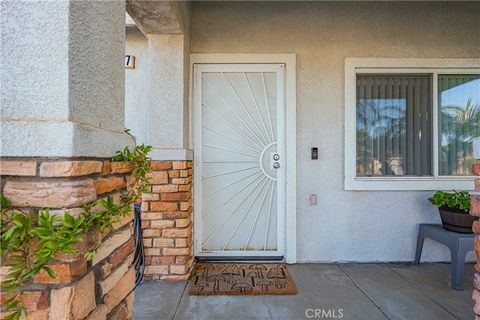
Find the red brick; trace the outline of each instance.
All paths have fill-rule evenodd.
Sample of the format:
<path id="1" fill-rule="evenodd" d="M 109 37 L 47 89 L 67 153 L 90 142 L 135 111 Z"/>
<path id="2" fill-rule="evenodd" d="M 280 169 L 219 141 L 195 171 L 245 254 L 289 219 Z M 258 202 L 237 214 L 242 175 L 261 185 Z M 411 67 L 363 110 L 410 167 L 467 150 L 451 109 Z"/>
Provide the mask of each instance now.
<path id="1" fill-rule="evenodd" d="M 135 270 L 131 267 L 124 276 L 121 281 L 118 282 L 104 297 L 104 302 L 108 309 L 109 310 L 113 310 L 115 306 L 116 306 L 131 292 L 135 285 Z"/>
<path id="2" fill-rule="evenodd" d="M 119 220 L 115 219 L 112 226 L 113 226 L 113 229 L 116 230 L 129 223 L 134 219 L 134 214 L 133 207 L 130 212 L 129 212 L 124 216 L 119 217 Z"/>
<path id="3" fill-rule="evenodd" d="M 168 247 L 173 247 L 175 246 L 173 238 L 153 238 L 153 247 L 163 247 L 161 248 Z"/>
<path id="4" fill-rule="evenodd" d="M 97 270 L 99 271 L 99 275 L 100 279 L 102 279 L 110 275 L 113 268 L 112 264 L 108 261 L 104 261 L 104 262 L 100 264 Z"/>
<path id="5" fill-rule="evenodd" d="M 180 228 L 186 227 L 190 224 L 191 220 L 188 218 L 183 218 L 185 219 L 176 219 L 175 222 L 175 227 Z"/>
<path id="6" fill-rule="evenodd" d="M 180 177 L 181 177 L 185 178 L 189 176 L 189 170 L 180 170 Z"/>
<path id="7" fill-rule="evenodd" d="M 164 212 L 163 214 L 163 218 L 166 219 L 178 219 L 190 217 L 190 216 L 192 212 L 191 207 L 188 210 L 184 211 L 172 211 Z"/>
<path id="8" fill-rule="evenodd" d="M 188 168 L 188 164 L 187 161 L 175 161 L 171 164 L 173 165 L 173 169 L 186 169 Z"/>
<path id="9" fill-rule="evenodd" d="M 115 307 L 113 311 L 110 313 L 109 320 L 123 320 L 128 319 L 128 310 L 125 304 L 121 303 L 116 307 Z"/>
<path id="10" fill-rule="evenodd" d="M 162 230 L 158 229 L 145 229 L 141 231 L 144 238 L 149 238 L 160 237 L 162 234 Z"/>
<path id="11" fill-rule="evenodd" d="M 480 290 L 480 273 L 476 273 L 475 272 L 474 277 L 473 285 L 476 290 Z"/>
<path id="12" fill-rule="evenodd" d="M 192 182 L 192 178 L 190 177 L 186 178 L 172 178 L 172 183 L 175 184 L 181 185 L 186 184 L 188 184 Z"/>
<path id="13" fill-rule="evenodd" d="M 168 174 L 170 178 L 178 178 L 180 177 L 180 173 L 179 170 L 171 170 L 173 171 L 169 171 Z"/>
<path id="14" fill-rule="evenodd" d="M 42 270 L 35 276 L 33 280 L 35 283 L 50 284 L 65 284 L 70 283 L 81 276 L 85 274 L 87 270 L 87 266 L 85 260 L 79 260 L 70 263 L 56 264 L 49 264 L 48 266 L 52 269 L 56 276 L 56 278 L 51 278 L 46 271 Z"/>
<path id="15" fill-rule="evenodd" d="M 144 247 L 152 247 L 152 238 L 148 238 L 150 239 L 144 239 L 142 240 Z"/>
<path id="16" fill-rule="evenodd" d="M 185 274 L 188 270 L 187 266 L 185 265 L 171 265 L 170 268 L 170 273 L 175 274 Z"/>
<path id="17" fill-rule="evenodd" d="M 191 242 L 192 241 L 187 238 L 176 238 L 175 241 L 175 247 L 189 247 L 191 243 Z"/>
<path id="18" fill-rule="evenodd" d="M 175 259 L 175 263 L 178 264 L 185 264 L 189 261 L 190 257 L 186 255 L 182 255 L 184 256 L 176 256 Z"/>
<path id="19" fill-rule="evenodd" d="M 473 311 L 475 314 L 475 320 L 478 320 L 480 317 L 480 291 L 479 291 L 476 289 L 474 289 L 472 293 L 472 300 L 474 300 L 474 304 Z"/>
<path id="20" fill-rule="evenodd" d="M 151 264 L 154 265 L 167 265 L 174 264 L 175 262 L 175 257 L 173 256 L 154 256 L 152 257 L 151 258 Z"/>
<path id="21" fill-rule="evenodd" d="M 163 170 L 167 170 L 172 168 L 172 162 L 170 161 L 152 161 L 151 164 L 151 169 L 156 171 Z"/>
<path id="22" fill-rule="evenodd" d="M 185 185 L 178 185 L 178 191 L 183 192 L 187 191 L 191 191 L 192 190 L 192 186 L 191 184 L 187 184 Z"/>
<path id="23" fill-rule="evenodd" d="M 160 171 L 152 171 L 147 174 L 147 178 L 149 178 L 151 184 L 167 184 L 168 182 L 168 175 L 166 172 Z"/>
<path id="24" fill-rule="evenodd" d="M 53 320 L 54 319 L 84 319 L 88 314 L 94 310 L 96 306 L 95 295 L 95 281 L 93 272 L 86 275 L 80 280 L 72 285 L 52 290 L 50 296 L 51 301 L 50 306 L 49 319 Z"/>
<path id="25" fill-rule="evenodd" d="M 164 266 L 146 266 L 145 269 L 145 274 L 168 274 L 168 266 L 166 265 Z"/>
<path id="26" fill-rule="evenodd" d="M 180 237 L 186 237 L 190 236 L 191 232 L 191 228 L 183 228 L 181 229 L 173 228 L 171 229 L 164 229 L 162 232 L 162 236 L 165 237 L 171 238 Z"/>
<path id="27" fill-rule="evenodd" d="M 480 221 L 477 220 L 473 222 L 473 224 L 472 229 L 474 233 L 480 234 Z"/>
<path id="28" fill-rule="evenodd" d="M 142 201 L 156 201 L 160 200 L 160 195 L 156 193 L 145 193 L 143 194 L 142 195 Z"/>
<path id="29" fill-rule="evenodd" d="M 146 229 L 150 228 L 150 221 L 148 220 L 142 220 L 141 223 L 141 229 Z"/>
<path id="30" fill-rule="evenodd" d="M 161 275 L 160 280 L 177 281 L 181 281 L 188 280 L 190 276 L 189 274 L 185 274 L 181 275 L 168 275 L 162 276 Z"/>
<path id="31" fill-rule="evenodd" d="M 180 202 L 180 210 L 183 211 L 189 210 L 191 207 L 192 203 L 191 199 L 189 200 L 184 202 Z"/>
<path id="32" fill-rule="evenodd" d="M 191 252 L 190 248 L 164 248 L 163 250 L 163 254 L 166 256 L 171 256 L 169 255 L 177 256 L 186 255 L 190 255 L 191 253 Z"/>
<path id="33" fill-rule="evenodd" d="M 115 161 L 111 162 L 111 173 L 128 173 L 133 169 L 133 165 L 130 163 L 120 162 Z"/>
<path id="34" fill-rule="evenodd" d="M 127 308 L 127 319 L 132 319 L 133 313 L 133 308 L 135 296 L 135 291 L 132 291 L 124 300 L 124 302 Z"/>
<path id="35" fill-rule="evenodd" d="M 8 181 L 7 182 L 4 189 L 4 195 L 11 201 L 14 206 L 25 207 L 58 208 L 63 208 L 78 207 L 95 200 L 97 197 L 92 178 L 85 180 L 72 181 L 46 182 Z"/>
<path id="36" fill-rule="evenodd" d="M 132 232 L 131 228 L 125 228 L 118 230 L 114 231 L 111 235 L 102 242 L 98 248 L 95 255 L 91 262 L 93 266 L 105 259 L 109 258 L 112 253 L 119 248 L 124 244 L 131 240 Z"/>
<path id="37" fill-rule="evenodd" d="M 55 259 L 62 262 L 72 262 L 83 259 L 87 249 L 95 245 L 95 243 L 99 243 L 100 239 L 100 234 L 98 230 L 93 230 L 88 233 L 80 235 L 84 240 L 73 245 L 74 250 L 76 250 L 78 254 L 68 254 L 58 251 L 54 256 Z"/>
<path id="38" fill-rule="evenodd" d="M 150 210 L 153 211 L 174 211 L 178 209 L 178 207 L 177 203 L 165 202 L 151 202 L 150 205 Z"/>
<path id="39" fill-rule="evenodd" d="M 165 215 L 161 212 L 142 212 L 141 215 L 141 219 L 144 220 L 150 220 L 163 219 L 163 215 Z"/>
<path id="40" fill-rule="evenodd" d="M 148 256 L 159 256 L 161 253 L 161 249 L 159 248 L 145 248 L 145 255 Z"/>
<path id="41" fill-rule="evenodd" d="M 132 237 L 131 239 L 121 246 L 111 254 L 109 258 L 109 262 L 111 263 L 113 268 L 123 261 L 134 251 L 135 241 Z"/>
<path id="42" fill-rule="evenodd" d="M 45 177 L 65 177 L 80 176 L 92 174 L 101 172 L 103 164 L 101 161 L 61 161 L 57 162 L 45 162 L 41 163 L 40 168 L 40 176 Z"/>
<path id="43" fill-rule="evenodd" d="M 99 178 L 95 180 L 94 179 L 94 183 L 97 194 L 101 194 L 124 188 L 125 188 L 125 182 L 123 178 L 121 177 L 117 177 L 111 176 L 113 177 L 103 178 Z"/>
<path id="44" fill-rule="evenodd" d="M 128 175 L 126 176 L 125 177 L 127 190 L 129 191 L 135 186 L 135 182 L 136 182 L 133 176 L 129 175 Z M 150 190 L 150 187 L 148 187 L 148 190 Z"/>
<path id="45" fill-rule="evenodd" d="M 49 296 L 50 292 L 47 288 L 46 290 L 40 291 L 24 291 L 22 294 L 22 300 L 26 307 L 28 311 L 32 311 L 43 310 L 49 307 Z"/>
<path id="46" fill-rule="evenodd" d="M 479 261 L 480 253 L 480 235 L 476 235 L 474 239 L 474 250 L 477 258 L 477 262 L 475 266 L 477 272 L 480 272 L 480 259 Z"/>
<path id="47" fill-rule="evenodd" d="M 174 221 L 170 220 L 151 220 L 151 228 L 154 229 L 161 229 L 174 227 L 175 223 Z"/>
<path id="48" fill-rule="evenodd" d="M 179 186 L 177 185 L 154 185 L 156 186 L 152 186 L 152 192 L 155 193 L 163 193 L 176 192 L 179 190 Z"/>
<path id="49" fill-rule="evenodd" d="M 161 195 L 161 200 L 164 201 L 186 201 L 190 199 L 191 197 L 191 192 L 189 191 L 185 192 L 166 193 Z"/>
<path id="50" fill-rule="evenodd" d="M 471 195 L 470 200 L 471 198 L 470 211 L 470 215 L 476 216 L 480 216 L 480 195 Z"/>
<path id="51" fill-rule="evenodd" d="M 2 160 L 0 163 L 0 175 L 5 176 L 3 175 L 20 176 L 35 176 L 36 172 L 37 162 L 33 161 L 18 161 Z"/>
<path id="52" fill-rule="evenodd" d="M 111 170 L 111 161 L 109 160 L 107 160 L 103 162 L 102 171 L 102 175 L 104 176 L 110 174 Z"/>
<path id="53" fill-rule="evenodd" d="M 480 176 L 480 162 L 473 164 L 472 169 L 472 171 L 473 175 Z"/>

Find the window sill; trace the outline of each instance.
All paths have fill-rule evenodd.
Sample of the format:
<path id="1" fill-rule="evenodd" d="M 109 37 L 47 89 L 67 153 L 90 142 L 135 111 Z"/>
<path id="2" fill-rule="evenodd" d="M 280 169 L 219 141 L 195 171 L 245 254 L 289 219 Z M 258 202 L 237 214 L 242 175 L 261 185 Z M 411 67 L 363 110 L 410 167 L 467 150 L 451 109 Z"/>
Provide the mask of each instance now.
<path id="1" fill-rule="evenodd" d="M 464 177 L 367 177 L 345 178 L 345 182 L 344 186 L 346 191 L 415 191 L 460 190 L 473 191 L 475 177 L 469 176 Z"/>

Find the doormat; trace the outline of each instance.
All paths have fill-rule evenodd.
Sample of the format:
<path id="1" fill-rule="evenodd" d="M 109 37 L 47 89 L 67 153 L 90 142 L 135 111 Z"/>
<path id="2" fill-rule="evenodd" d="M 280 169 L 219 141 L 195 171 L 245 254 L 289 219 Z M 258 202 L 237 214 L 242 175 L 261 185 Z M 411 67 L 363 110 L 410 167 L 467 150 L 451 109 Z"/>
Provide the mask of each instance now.
<path id="1" fill-rule="evenodd" d="M 189 283 L 188 293 L 191 295 L 293 295 L 297 293 L 295 285 L 291 277 L 285 264 L 267 264 L 231 263 L 197 263 Z"/>

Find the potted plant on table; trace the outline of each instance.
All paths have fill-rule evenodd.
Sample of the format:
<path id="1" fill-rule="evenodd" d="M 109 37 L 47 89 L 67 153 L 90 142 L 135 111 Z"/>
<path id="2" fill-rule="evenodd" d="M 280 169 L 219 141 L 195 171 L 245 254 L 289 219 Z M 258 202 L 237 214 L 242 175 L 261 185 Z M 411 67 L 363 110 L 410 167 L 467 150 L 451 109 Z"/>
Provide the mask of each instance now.
<path id="1" fill-rule="evenodd" d="M 463 233 L 473 233 L 472 226 L 475 218 L 469 214 L 470 208 L 470 194 L 466 191 L 455 191 L 451 192 L 437 191 L 433 196 L 429 198 L 430 203 L 438 207 L 442 223 L 444 229 L 451 231 Z"/>

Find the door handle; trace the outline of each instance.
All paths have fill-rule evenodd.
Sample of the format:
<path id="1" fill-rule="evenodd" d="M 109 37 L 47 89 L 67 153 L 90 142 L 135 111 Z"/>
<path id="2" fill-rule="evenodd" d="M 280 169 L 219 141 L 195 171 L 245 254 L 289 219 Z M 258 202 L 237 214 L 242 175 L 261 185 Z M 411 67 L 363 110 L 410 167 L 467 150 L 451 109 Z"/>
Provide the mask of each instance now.
<path id="1" fill-rule="evenodd" d="M 277 169 L 281 167 L 280 166 L 279 162 L 274 162 L 273 164 L 273 168 Z"/>

